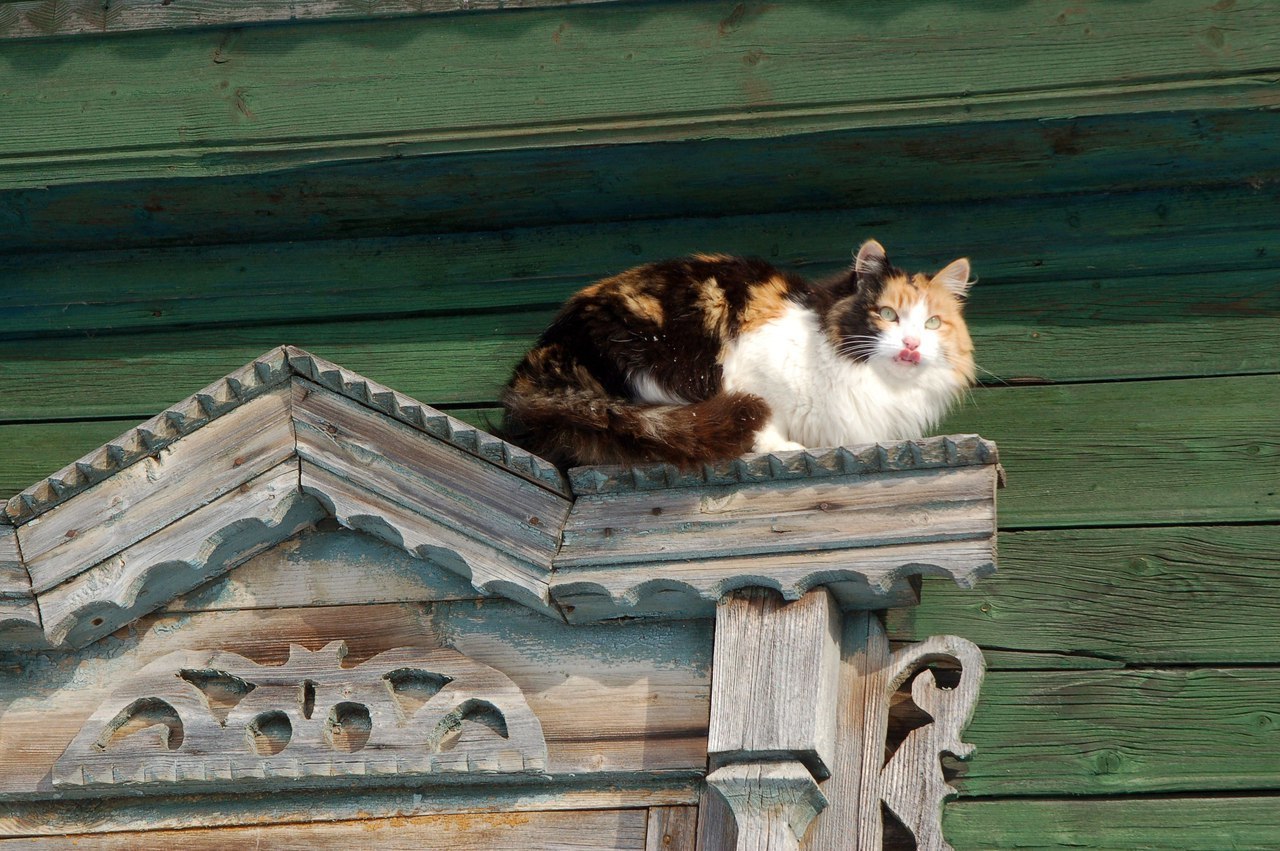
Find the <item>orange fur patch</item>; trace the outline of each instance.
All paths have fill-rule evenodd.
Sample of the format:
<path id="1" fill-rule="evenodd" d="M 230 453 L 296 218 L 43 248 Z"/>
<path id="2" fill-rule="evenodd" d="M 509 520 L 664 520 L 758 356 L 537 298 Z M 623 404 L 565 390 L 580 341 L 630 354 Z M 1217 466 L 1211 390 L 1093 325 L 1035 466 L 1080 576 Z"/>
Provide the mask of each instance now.
<path id="1" fill-rule="evenodd" d="M 749 300 L 739 316 L 739 332 L 746 332 L 777 318 L 783 314 L 790 303 L 788 297 L 790 289 L 785 279 L 775 276 L 751 288 Z"/>

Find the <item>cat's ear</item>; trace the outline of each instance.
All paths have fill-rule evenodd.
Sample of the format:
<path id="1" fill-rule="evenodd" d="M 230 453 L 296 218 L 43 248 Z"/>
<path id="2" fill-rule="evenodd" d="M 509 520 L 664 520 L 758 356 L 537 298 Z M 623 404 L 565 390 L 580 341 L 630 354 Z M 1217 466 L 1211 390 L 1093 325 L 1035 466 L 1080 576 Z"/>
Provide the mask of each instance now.
<path id="1" fill-rule="evenodd" d="M 882 275 L 888 266 L 885 249 L 877 240 L 868 240 L 861 246 L 856 255 L 854 266 L 855 277 L 859 281 L 875 279 Z"/>
<path id="2" fill-rule="evenodd" d="M 932 281 L 939 284 L 958 298 L 965 298 L 973 282 L 970 279 L 971 268 L 967 258 L 962 258 L 953 262 L 940 271 L 933 277 Z"/>

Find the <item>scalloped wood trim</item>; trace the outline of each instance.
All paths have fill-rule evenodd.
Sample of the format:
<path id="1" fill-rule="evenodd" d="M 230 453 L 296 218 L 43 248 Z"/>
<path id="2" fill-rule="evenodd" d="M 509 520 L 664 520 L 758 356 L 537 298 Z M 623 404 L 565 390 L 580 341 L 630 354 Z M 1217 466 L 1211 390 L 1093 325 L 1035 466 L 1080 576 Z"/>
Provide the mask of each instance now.
<path id="1" fill-rule="evenodd" d="M 80 647 L 100 638 L 309 526 L 325 516 L 320 504 L 300 493 L 298 462 L 294 458 L 171 524 L 162 531 L 97 564 L 38 597 L 49 643 Z"/>

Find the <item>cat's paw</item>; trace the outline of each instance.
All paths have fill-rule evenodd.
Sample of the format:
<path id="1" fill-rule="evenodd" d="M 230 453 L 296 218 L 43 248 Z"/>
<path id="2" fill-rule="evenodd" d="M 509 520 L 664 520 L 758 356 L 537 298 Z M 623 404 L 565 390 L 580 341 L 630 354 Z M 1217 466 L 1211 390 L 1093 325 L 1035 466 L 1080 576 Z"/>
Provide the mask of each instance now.
<path id="1" fill-rule="evenodd" d="M 802 450 L 807 449 L 804 445 L 791 441 L 779 438 L 766 440 L 763 440 L 758 437 L 753 445 L 753 451 L 759 453 L 771 453 Z"/>

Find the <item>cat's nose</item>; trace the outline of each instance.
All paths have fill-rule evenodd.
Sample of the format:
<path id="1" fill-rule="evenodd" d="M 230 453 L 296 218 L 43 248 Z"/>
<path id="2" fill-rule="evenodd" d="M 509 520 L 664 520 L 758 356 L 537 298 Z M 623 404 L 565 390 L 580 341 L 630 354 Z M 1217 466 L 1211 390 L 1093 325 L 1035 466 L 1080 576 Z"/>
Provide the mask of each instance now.
<path id="1" fill-rule="evenodd" d="M 918 337 L 910 336 L 905 336 L 903 339 L 903 346 L 908 350 L 917 350 L 920 344 L 920 340 Z"/>

